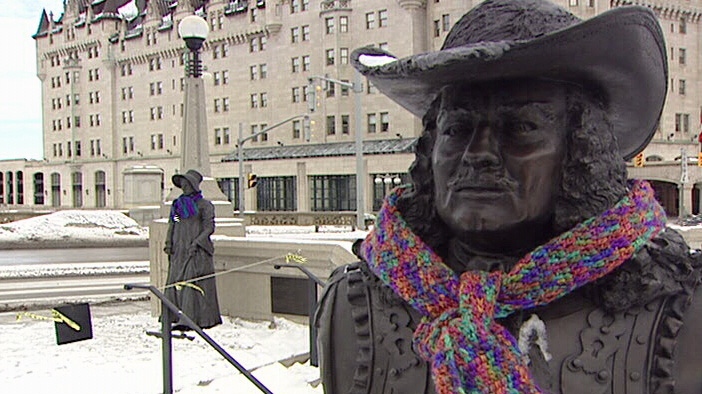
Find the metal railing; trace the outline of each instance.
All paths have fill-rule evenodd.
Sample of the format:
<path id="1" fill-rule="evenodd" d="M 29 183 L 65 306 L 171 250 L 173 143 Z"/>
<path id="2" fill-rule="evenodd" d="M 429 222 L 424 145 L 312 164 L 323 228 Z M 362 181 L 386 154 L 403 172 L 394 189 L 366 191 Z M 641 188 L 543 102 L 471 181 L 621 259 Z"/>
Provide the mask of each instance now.
<path id="1" fill-rule="evenodd" d="M 171 312 L 178 318 L 179 324 L 183 324 L 193 330 L 221 355 L 262 392 L 268 394 L 273 394 L 269 389 L 258 380 L 218 344 L 207 334 L 189 317 L 181 311 L 160 291 L 154 285 L 128 284 L 124 284 L 124 290 L 141 289 L 146 289 L 159 298 L 162 304 L 162 313 L 161 317 L 162 329 L 160 335 L 162 339 L 163 375 L 163 394 L 173 394 L 172 357 L 172 329 Z"/>

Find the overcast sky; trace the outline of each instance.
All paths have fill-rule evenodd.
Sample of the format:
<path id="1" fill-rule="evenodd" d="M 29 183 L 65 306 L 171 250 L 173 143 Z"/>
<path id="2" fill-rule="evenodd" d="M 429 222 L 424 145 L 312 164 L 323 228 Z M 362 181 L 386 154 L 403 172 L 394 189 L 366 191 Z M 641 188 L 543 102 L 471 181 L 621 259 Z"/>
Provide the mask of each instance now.
<path id="1" fill-rule="evenodd" d="M 56 18 L 63 12 L 62 0 L 0 0 L 0 37 L 2 37 L 2 61 L 0 61 L 0 87 L 2 91 L 0 95 L 0 160 L 20 158 L 43 159 L 42 137 L 41 100 L 40 82 L 36 75 L 36 59 L 35 43 L 32 36 L 37 30 L 42 10 L 53 11 Z"/>

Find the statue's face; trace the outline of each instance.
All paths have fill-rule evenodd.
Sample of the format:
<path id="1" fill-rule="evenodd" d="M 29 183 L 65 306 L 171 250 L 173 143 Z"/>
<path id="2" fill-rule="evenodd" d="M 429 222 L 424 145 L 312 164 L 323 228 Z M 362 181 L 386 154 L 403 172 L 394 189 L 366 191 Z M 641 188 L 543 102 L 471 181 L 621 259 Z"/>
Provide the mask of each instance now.
<path id="1" fill-rule="evenodd" d="M 436 208 L 439 215 L 452 231 L 459 233 L 465 232 L 510 230 L 531 223 L 543 223 L 551 218 L 559 185 L 566 146 L 566 90 L 564 84 L 532 80 L 523 80 L 498 83 L 449 87 L 442 92 L 440 110 L 437 119 L 437 136 L 432 157 Z"/>
<path id="2" fill-rule="evenodd" d="M 194 192 L 194 188 L 187 179 L 183 178 L 180 183 L 181 189 L 183 190 L 183 194 L 187 194 L 186 195 L 190 194 Z"/>

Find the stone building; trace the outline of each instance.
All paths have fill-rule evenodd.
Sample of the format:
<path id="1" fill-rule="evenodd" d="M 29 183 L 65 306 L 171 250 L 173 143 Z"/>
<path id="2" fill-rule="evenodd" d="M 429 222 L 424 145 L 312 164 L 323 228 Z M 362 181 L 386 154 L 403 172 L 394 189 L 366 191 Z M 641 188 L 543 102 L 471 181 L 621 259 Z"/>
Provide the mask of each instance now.
<path id="1" fill-rule="evenodd" d="M 439 49 L 450 27 L 477 1 L 460 0 L 66 0 L 63 15 L 41 14 L 35 36 L 37 75 L 42 82 L 44 160 L 0 160 L 0 204 L 21 208 L 129 208 L 158 204 L 170 191 L 169 177 L 179 170 L 182 126 L 185 45 L 176 32 L 179 20 L 196 13 L 207 20 L 211 29 L 202 54 L 205 70 L 207 123 L 212 175 L 238 210 L 238 181 L 237 144 L 240 131 L 244 138 L 276 124 L 281 124 L 242 145 L 246 174 L 256 174 L 258 186 L 246 189 L 246 210 L 271 211 L 356 211 L 355 93 L 345 85 L 324 81 L 354 82 L 355 73 L 348 60 L 352 49 L 373 44 L 400 56 Z M 700 1 L 561 0 L 557 1 L 584 19 L 618 6 L 637 3 L 652 8 L 659 17 L 669 46 L 670 90 L 658 133 L 644 153 L 644 167 L 630 167 L 632 176 L 652 179 L 669 214 L 687 213 L 699 212 L 698 182 L 702 182 L 702 168 L 697 166 L 702 105 L 700 94 Z M 422 129 L 419 120 L 380 94 L 365 79 L 359 96 L 364 156 L 361 180 L 365 185 L 364 212 L 377 211 L 382 194 L 405 178 L 412 157 L 412 145 Z M 679 157 L 688 155 L 691 165 L 685 169 Z M 309 114 L 309 131 L 305 126 L 304 114 Z"/>

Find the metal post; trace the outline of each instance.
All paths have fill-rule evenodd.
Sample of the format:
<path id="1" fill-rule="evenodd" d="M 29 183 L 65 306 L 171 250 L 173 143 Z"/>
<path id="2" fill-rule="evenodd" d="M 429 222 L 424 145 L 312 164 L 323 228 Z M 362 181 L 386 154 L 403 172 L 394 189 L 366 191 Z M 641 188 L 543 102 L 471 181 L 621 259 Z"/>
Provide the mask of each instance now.
<path id="1" fill-rule="evenodd" d="M 172 363 L 172 347 L 171 324 L 171 316 L 170 311 L 166 304 L 162 302 L 161 307 L 162 311 L 161 318 L 162 328 L 161 332 L 162 342 L 162 357 L 163 379 L 163 394 L 173 394 Z"/>
<path id="2" fill-rule="evenodd" d="M 244 176 L 243 153 L 243 123 L 239 122 L 239 132 L 237 146 L 237 155 L 239 167 L 238 202 L 239 200 L 239 215 L 242 220 L 245 219 L 245 200 L 244 193 L 245 189 L 244 184 Z"/>
<path id="3" fill-rule="evenodd" d="M 319 366 L 318 359 L 318 353 L 316 343 L 316 339 L 317 335 L 314 318 L 317 306 L 317 283 L 311 277 L 308 281 L 308 313 L 309 335 L 310 357 L 310 365 L 317 367 Z"/>
<path id="4" fill-rule="evenodd" d="M 363 162 L 363 151 L 361 99 L 362 88 L 361 79 L 361 74 L 356 70 L 355 79 L 353 86 L 354 93 L 355 121 L 355 143 L 356 165 L 356 188 L 357 220 L 356 227 L 361 230 L 365 230 L 365 195 L 364 191 L 365 187 L 365 174 Z"/>

